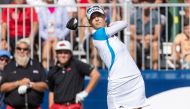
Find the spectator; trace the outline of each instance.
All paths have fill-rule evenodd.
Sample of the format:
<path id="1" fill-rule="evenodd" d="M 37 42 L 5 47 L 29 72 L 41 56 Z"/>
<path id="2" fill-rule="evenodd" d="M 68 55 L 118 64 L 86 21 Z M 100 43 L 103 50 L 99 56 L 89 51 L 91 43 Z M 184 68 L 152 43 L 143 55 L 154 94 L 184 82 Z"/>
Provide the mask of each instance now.
<path id="1" fill-rule="evenodd" d="M 53 60 L 55 57 L 55 52 L 54 48 L 58 40 L 69 39 L 69 30 L 65 27 L 67 22 L 69 18 L 68 19 L 68 14 L 65 8 L 61 7 L 42 7 L 39 12 L 38 14 L 39 16 L 39 21 L 40 27 L 39 25 L 40 36 L 42 39 L 43 43 L 42 48 L 43 46 L 42 55 L 42 63 L 44 67 L 45 68 L 47 69 L 48 68 L 50 64 L 48 66 L 48 61 L 53 63 L 54 64 Z M 54 4 L 54 1 L 52 0 L 46 0 L 44 1 L 48 4 Z"/>
<path id="2" fill-rule="evenodd" d="M 0 4 L 8 4 L 13 0 L 0 0 Z"/>
<path id="3" fill-rule="evenodd" d="M 137 54 L 143 55 L 141 54 L 143 53 L 138 53 L 143 49 L 145 49 L 146 56 L 148 51 L 148 54 L 150 54 L 150 48 L 152 49 L 152 53 L 153 69 L 157 69 L 158 67 L 158 38 L 161 31 L 161 26 L 158 21 L 159 21 L 160 17 L 159 13 L 155 10 L 150 11 L 150 7 L 149 7 L 142 8 L 137 8 L 137 12 L 133 14 L 130 20 L 131 22 L 131 27 L 130 25 L 131 33 L 131 39 L 130 48 L 132 57 L 135 58 L 135 47 L 137 46 Z M 142 0 L 139 2 L 144 3 L 154 3 L 154 0 Z M 151 16 L 150 18 L 150 14 L 152 14 Z M 146 57 L 141 57 L 144 58 Z M 135 45 L 136 43 L 137 45 Z M 142 66 L 144 66 L 143 64 Z M 153 45 L 150 45 L 151 44 Z"/>
<path id="4" fill-rule="evenodd" d="M 164 7 L 158 6 L 160 7 L 152 7 L 152 9 L 156 9 L 159 10 L 161 16 L 161 20 L 160 18 L 161 21 L 161 24 L 164 25 L 167 23 L 166 20 L 167 19 L 166 16 L 166 8 Z M 155 4 L 163 4 L 167 3 L 166 0 L 155 0 Z"/>
<path id="5" fill-rule="evenodd" d="M 0 49 L 4 49 L 8 48 L 7 45 L 7 43 L 1 43 L 3 42 L 1 34 L 0 35 Z M 2 8 L 0 8 L 0 32 L 2 29 Z"/>
<path id="6" fill-rule="evenodd" d="M 0 7 L 0 32 L 1 30 L 2 19 L 2 15 L 1 17 L 2 13 L 2 9 Z M 1 49 L 3 45 L 2 46 L 1 39 L 1 33 L 0 35 L 0 41 L 1 45 L 0 43 L 0 49 Z"/>
<path id="7" fill-rule="evenodd" d="M 183 15 L 187 18 L 190 18 L 190 10 L 188 6 L 186 8 L 185 6 L 184 12 L 185 10 L 185 15 Z M 185 5 L 186 3 L 189 4 L 190 2 L 190 0 L 184 0 Z"/>
<path id="8" fill-rule="evenodd" d="M 5 65 L 7 65 L 11 57 L 11 55 L 9 51 L 5 50 L 0 50 L 0 82 L 1 84 L 2 75 L 1 77 L 2 73 L 3 69 L 4 69 Z"/>
<path id="9" fill-rule="evenodd" d="M 50 88 L 49 99 L 49 105 L 50 109 L 82 109 L 81 103 L 88 95 L 94 87 L 98 81 L 99 77 L 99 72 L 89 65 L 82 62 L 74 58 L 73 55 L 71 46 L 70 42 L 66 41 L 61 41 L 57 43 L 56 48 L 57 57 L 58 63 L 52 68 L 48 74 L 49 90 Z M 90 81 L 85 89 L 83 89 L 84 83 L 84 79 L 85 75 L 89 76 L 91 77 Z"/>
<path id="10" fill-rule="evenodd" d="M 136 9 L 134 9 L 138 7 L 134 7 L 132 4 L 130 10 L 131 14 L 134 14 L 136 11 Z M 134 4 L 139 4 L 141 2 L 138 0 L 132 0 L 131 3 Z"/>
<path id="11" fill-rule="evenodd" d="M 181 58 L 183 63 L 182 67 L 190 68 L 190 42 L 189 44 L 190 40 L 190 23 L 189 18 L 184 18 L 184 28 L 183 32 L 177 35 L 174 40 L 173 47 L 172 57 L 173 61 L 172 59 L 173 62 L 176 61 L 176 65 L 178 65 L 179 66 Z M 184 66 L 185 65 L 187 66 Z"/>
<path id="12" fill-rule="evenodd" d="M 5 68 L 2 74 L 2 81 L 1 90 L 5 95 L 4 102 L 8 105 L 7 109 L 36 109 L 39 107 L 42 102 L 43 98 L 43 93 L 47 88 L 46 80 L 46 76 L 45 72 L 43 68 L 39 62 L 31 59 L 30 56 L 30 40 L 27 38 L 22 38 L 24 39 L 20 39 L 16 44 L 16 47 L 14 56 L 14 60 L 11 61 Z"/>
<path id="13" fill-rule="evenodd" d="M 171 26 L 173 25 L 169 25 L 169 22 L 168 24 L 167 19 L 171 18 L 172 17 L 170 12 L 168 12 L 166 11 L 166 7 L 158 6 L 160 7 L 152 7 L 152 9 L 156 9 L 159 13 L 160 11 L 160 23 L 162 27 L 161 28 L 161 33 L 160 37 L 161 35 L 160 40 L 163 41 L 167 41 L 166 38 L 167 40 L 166 35 L 167 37 L 166 32 L 167 34 L 166 29 L 166 25 L 168 25 L 167 29 L 168 33 L 171 33 L 170 30 L 172 27 Z M 158 4 L 164 4 L 168 2 L 165 0 L 155 0 L 155 3 Z M 171 35 L 168 34 L 168 40 L 169 40 Z M 172 22 L 172 19 L 169 21 Z"/>
<path id="14" fill-rule="evenodd" d="M 11 57 L 11 55 L 9 51 L 4 50 L 0 50 L 0 83 L 1 85 L 2 73 L 3 71 L 5 66 L 7 65 Z M 0 93 L 0 109 L 4 108 L 3 107 L 3 100 L 4 96 L 3 93 Z"/>
<path id="15" fill-rule="evenodd" d="M 121 19 L 118 13 L 119 13 L 117 9 L 119 7 L 116 6 L 117 2 L 117 0 L 111 0 L 113 1 L 105 0 L 97 0 L 97 3 L 102 4 L 108 3 L 112 4 L 111 8 L 109 7 L 104 7 L 106 18 L 107 25 L 108 25 L 112 22 L 118 20 L 120 20 Z"/>
<path id="16" fill-rule="evenodd" d="M 58 3 L 57 4 L 64 6 L 69 5 L 73 5 L 71 6 L 67 6 L 66 9 L 70 17 L 77 17 L 77 10 L 76 1 L 74 0 L 58 0 Z"/>
<path id="17" fill-rule="evenodd" d="M 130 15 L 136 12 L 136 9 L 134 9 L 138 7 L 134 7 L 133 3 L 134 4 L 139 4 L 139 0 L 118 0 L 120 4 L 121 2 L 121 4 L 124 3 L 129 2 L 128 6 L 131 8 L 127 8 L 130 10 L 127 12 L 130 12 Z M 123 8 L 121 13 L 123 14 L 123 10 L 124 10 Z"/>
<path id="18" fill-rule="evenodd" d="M 139 3 L 139 0 L 132 0 L 132 3 L 137 4 Z"/>
<path id="19" fill-rule="evenodd" d="M 0 74 L 1 76 L 1 73 L 3 70 L 5 66 L 9 61 L 9 60 L 11 57 L 11 55 L 9 51 L 4 50 L 0 50 Z M 0 76 L 0 81 L 1 81 L 1 77 Z"/>
<path id="20" fill-rule="evenodd" d="M 47 4 L 43 1 L 45 0 L 26 0 L 27 4 L 34 5 L 45 5 Z M 36 6 L 35 9 L 36 12 L 38 13 L 40 9 L 40 6 Z"/>
<path id="21" fill-rule="evenodd" d="M 36 35 L 37 31 L 38 24 L 37 15 L 34 9 L 32 8 L 3 8 L 2 15 L 2 42 L 1 40 L 2 45 L 6 45 L 6 41 L 9 37 L 7 36 L 10 36 L 10 41 L 11 51 L 12 49 L 14 53 L 15 41 L 15 40 L 20 39 L 24 37 L 29 37 L 33 45 L 34 36 Z M 10 3 L 15 5 L 18 4 L 25 4 L 25 0 L 14 0 Z M 8 30 L 8 34 L 7 32 Z"/>
<path id="22" fill-rule="evenodd" d="M 78 10 L 76 3 L 77 5 L 76 0 L 58 0 L 57 3 L 57 4 L 63 6 L 61 7 L 65 7 L 67 12 L 69 16 L 69 18 L 73 17 L 77 18 L 78 16 L 78 12 L 77 8 Z M 70 31 L 70 36 L 73 36 L 68 38 L 70 39 L 67 39 L 72 42 L 74 50 L 75 49 L 79 48 L 78 47 L 77 44 L 78 44 L 76 39 L 78 39 L 75 37 L 78 37 L 77 32 L 78 31 Z"/>
<path id="23" fill-rule="evenodd" d="M 166 0 L 155 0 L 155 3 L 159 4 L 164 2 Z"/>

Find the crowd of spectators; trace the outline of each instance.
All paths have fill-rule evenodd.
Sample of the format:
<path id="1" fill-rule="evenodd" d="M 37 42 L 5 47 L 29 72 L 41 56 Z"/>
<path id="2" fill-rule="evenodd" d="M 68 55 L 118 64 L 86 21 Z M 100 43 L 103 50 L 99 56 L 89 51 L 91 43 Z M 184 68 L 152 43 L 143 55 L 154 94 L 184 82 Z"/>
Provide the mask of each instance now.
<path id="1" fill-rule="evenodd" d="M 144 50 L 145 55 L 150 54 L 150 51 L 152 51 L 153 70 L 154 69 L 158 69 L 158 39 L 159 35 L 161 32 L 161 26 L 159 22 L 160 17 L 159 13 L 155 10 L 154 9 L 151 11 L 150 7 L 149 7 L 142 8 L 138 8 L 136 11 L 136 13 L 133 13 L 131 16 L 131 20 L 130 18 L 131 23 L 130 30 L 132 34 L 131 35 L 131 41 L 130 45 L 132 57 L 135 57 L 133 53 L 142 54 L 143 48 Z M 156 1 L 152 0 L 141 0 L 140 3 L 153 3 Z M 135 51 L 135 46 L 136 48 L 137 51 Z M 144 30 L 141 28 L 144 27 Z M 136 46 L 135 44 L 136 41 Z M 136 21 L 136 25 L 135 23 Z M 142 56 L 141 58 L 143 58 Z M 150 17 L 151 16 L 153 17 Z M 151 49 L 153 50 L 150 50 Z"/>
<path id="2" fill-rule="evenodd" d="M 55 56 L 55 52 L 54 47 L 57 41 L 64 40 L 69 40 L 73 45 L 73 50 L 83 51 L 83 49 L 85 53 L 89 53 L 89 55 L 82 55 L 83 58 L 89 56 L 89 62 L 97 68 L 101 68 L 102 64 L 101 60 L 96 51 L 91 41 L 91 35 L 94 30 L 89 27 L 81 27 L 76 31 L 69 31 L 65 26 L 69 18 L 73 17 L 77 17 L 80 25 L 87 25 L 88 23 L 85 14 L 86 10 L 86 6 L 79 7 L 75 6 L 76 4 L 95 3 L 103 4 L 106 3 L 110 4 L 110 6 L 103 6 L 104 10 L 105 9 L 107 25 L 109 25 L 113 21 L 124 19 L 124 11 L 122 7 L 117 5 L 117 3 L 122 3 L 126 0 L 111 0 L 113 1 L 106 0 L 70 0 L 68 3 L 64 0 L 2 0 L 0 4 L 10 4 L 17 5 L 15 4 L 43 5 L 41 6 L 30 7 L 22 8 L 1 8 L 1 21 L 1 49 L 7 49 L 14 53 L 15 48 L 15 42 L 20 39 L 24 37 L 28 37 L 30 38 L 34 55 L 41 61 L 44 68 L 46 69 L 50 66 L 54 65 L 56 61 Z M 168 18 L 172 17 L 170 12 L 163 7 L 158 6 L 156 7 L 140 7 L 131 5 L 130 11 L 130 30 L 131 34 L 130 39 L 130 44 L 129 48 L 132 56 L 137 62 L 139 67 L 142 68 L 159 69 L 160 51 L 162 48 L 162 42 L 166 41 L 173 41 L 170 33 L 172 32 L 170 22 L 175 23 L 176 19 L 174 17 L 173 21 L 169 22 Z M 165 0 L 132 0 L 131 2 L 132 4 L 153 3 L 160 4 L 169 2 Z M 189 7 L 176 7 L 184 11 L 184 16 L 179 19 L 189 18 Z M 48 4 L 58 4 L 58 7 L 43 7 Z M 120 38 L 125 39 L 123 32 L 119 33 Z M 189 0 L 184 0 L 184 3 L 189 3 Z M 183 28 L 183 23 L 181 27 Z M 177 58 L 173 60 L 177 60 Z"/>
<path id="3" fill-rule="evenodd" d="M 38 16 L 34 9 L 32 8 L 26 7 L 28 8 L 4 8 L 2 11 L 2 21 L 1 28 L 2 26 L 1 35 L 1 40 L 2 48 L 4 49 L 8 49 L 10 46 L 10 50 L 13 52 L 14 52 L 15 46 L 15 42 L 20 39 L 24 37 L 26 37 L 30 38 L 33 46 L 34 39 L 37 33 L 38 25 Z M 23 4 L 25 3 L 24 0 L 14 0 L 9 4 L 15 4 L 13 5 L 19 4 Z M 7 44 L 8 42 L 9 44 L 9 45 Z"/>

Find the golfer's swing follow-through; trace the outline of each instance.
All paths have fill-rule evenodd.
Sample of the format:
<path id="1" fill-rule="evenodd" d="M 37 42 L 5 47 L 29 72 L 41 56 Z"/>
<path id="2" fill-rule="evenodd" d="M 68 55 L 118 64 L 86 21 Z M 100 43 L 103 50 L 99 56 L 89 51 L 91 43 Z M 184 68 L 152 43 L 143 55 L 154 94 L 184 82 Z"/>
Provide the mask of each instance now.
<path id="1" fill-rule="evenodd" d="M 111 26 L 107 27 L 106 25 L 106 21 L 104 11 L 100 6 L 93 6 L 89 8 L 88 7 L 86 14 L 86 15 L 91 26 L 96 30 L 93 34 L 93 42 L 95 47 L 96 47 L 101 58 L 107 67 L 109 72 L 108 79 L 107 101 L 108 109 L 140 109 L 149 108 L 149 107 L 146 102 L 147 100 L 145 94 L 145 90 L 144 81 L 143 79 L 140 71 L 130 55 L 128 51 L 127 46 L 118 39 L 115 35 L 118 32 L 122 30 L 127 27 L 127 21 L 118 21 L 114 22 Z M 78 25 L 76 19 L 72 19 L 67 23 L 67 28 L 72 29 L 72 30 L 77 29 Z"/>

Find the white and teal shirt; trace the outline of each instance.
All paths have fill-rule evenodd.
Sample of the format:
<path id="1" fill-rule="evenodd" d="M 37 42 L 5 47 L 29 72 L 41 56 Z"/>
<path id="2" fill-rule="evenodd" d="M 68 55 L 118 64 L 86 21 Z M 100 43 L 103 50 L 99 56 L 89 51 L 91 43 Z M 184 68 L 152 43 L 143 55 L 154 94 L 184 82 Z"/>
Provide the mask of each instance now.
<path id="1" fill-rule="evenodd" d="M 110 27 L 100 28 L 96 30 L 93 34 L 93 41 L 94 45 L 97 49 L 102 60 L 105 64 L 109 71 L 108 81 L 109 80 L 113 80 L 125 78 L 135 77 L 140 75 L 140 72 L 138 68 L 129 53 L 126 45 L 117 38 L 114 34 L 115 34 L 128 26 L 126 21 L 116 21 L 118 22 L 114 22 Z"/>

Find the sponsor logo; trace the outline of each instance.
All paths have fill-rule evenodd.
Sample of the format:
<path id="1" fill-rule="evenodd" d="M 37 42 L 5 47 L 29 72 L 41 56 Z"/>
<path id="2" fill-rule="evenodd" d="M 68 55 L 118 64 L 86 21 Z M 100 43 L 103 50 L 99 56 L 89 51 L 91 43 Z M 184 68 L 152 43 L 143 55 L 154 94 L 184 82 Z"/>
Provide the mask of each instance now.
<path id="1" fill-rule="evenodd" d="M 124 109 L 124 106 L 119 106 L 119 109 Z"/>
<path id="2" fill-rule="evenodd" d="M 68 72 L 71 71 L 71 67 L 69 67 L 65 70 Z"/>
<path id="3" fill-rule="evenodd" d="M 95 6 L 94 7 L 89 9 L 87 12 L 88 14 L 92 14 L 94 11 L 98 11 L 100 12 L 103 11 L 99 8 L 101 7 Z"/>
<path id="4" fill-rule="evenodd" d="M 33 70 L 34 75 L 35 74 L 38 74 L 40 72 L 37 70 Z"/>
<path id="5" fill-rule="evenodd" d="M 62 74 L 65 74 L 65 70 L 64 71 L 63 69 Z"/>
<path id="6" fill-rule="evenodd" d="M 16 74 L 16 71 L 11 72 L 14 74 Z"/>

